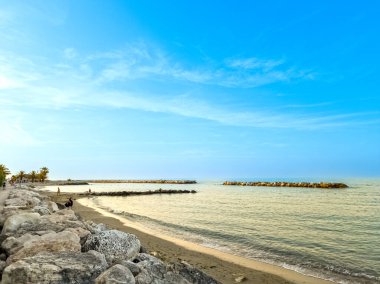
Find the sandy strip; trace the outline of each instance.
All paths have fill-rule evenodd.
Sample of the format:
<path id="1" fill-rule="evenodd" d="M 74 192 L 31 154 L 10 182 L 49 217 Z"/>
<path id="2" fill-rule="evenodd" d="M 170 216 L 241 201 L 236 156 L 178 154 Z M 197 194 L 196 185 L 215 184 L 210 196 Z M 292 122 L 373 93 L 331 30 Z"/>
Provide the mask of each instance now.
<path id="1" fill-rule="evenodd" d="M 236 256 L 213 249 L 204 247 L 193 243 L 167 236 L 159 235 L 155 232 L 136 223 L 128 220 L 117 215 L 93 206 L 91 199 L 83 198 L 74 202 L 74 211 L 84 219 L 105 224 L 112 228 L 122 231 L 134 234 L 139 238 L 142 244 L 150 253 L 156 252 L 158 257 L 167 262 L 177 262 L 183 260 L 200 269 L 213 277 L 223 283 L 236 283 L 235 279 L 240 276 L 245 276 L 244 283 L 262 283 L 275 284 L 294 283 L 327 284 L 332 282 L 306 276 L 296 272 L 272 265 Z M 76 199 L 76 194 L 62 194 L 58 197 L 55 193 L 49 192 L 44 193 L 51 196 L 54 201 L 62 204 L 67 200 L 69 195 Z"/>

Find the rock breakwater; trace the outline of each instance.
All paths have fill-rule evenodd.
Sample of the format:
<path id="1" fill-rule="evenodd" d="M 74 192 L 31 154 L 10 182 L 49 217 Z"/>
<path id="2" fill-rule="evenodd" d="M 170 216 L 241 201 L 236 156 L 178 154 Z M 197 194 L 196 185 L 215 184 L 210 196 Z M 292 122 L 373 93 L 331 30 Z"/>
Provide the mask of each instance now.
<path id="1" fill-rule="evenodd" d="M 158 180 L 89 180 L 85 182 L 94 183 L 144 183 L 163 184 L 194 184 L 198 183 L 194 180 L 169 180 L 162 179 Z"/>
<path id="2" fill-rule="evenodd" d="M 99 196 L 125 196 L 144 195 L 165 194 L 181 194 L 192 193 L 196 193 L 196 191 L 194 190 L 179 190 L 161 189 L 157 189 L 159 190 L 139 191 L 131 191 L 111 192 L 99 192 L 83 193 L 79 193 L 78 196 L 84 195 Z"/>
<path id="3" fill-rule="evenodd" d="M 317 188 L 345 188 L 349 187 L 346 184 L 342 183 L 335 183 L 321 182 L 317 183 L 303 182 L 260 182 L 262 181 L 254 182 L 248 182 L 230 181 L 226 181 L 222 184 L 224 185 L 228 185 L 245 186 L 256 186 L 277 187 L 296 187 Z"/>
<path id="4" fill-rule="evenodd" d="M 128 283 L 148 284 L 153 283 L 159 284 L 170 283 L 174 284 L 181 283 L 219 283 L 201 271 L 184 262 L 167 264 L 156 257 L 147 253 L 138 239 L 135 235 L 108 228 L 104 225 L 82 220 L 70 209 L 59 210 L 57 204 L 51 201 L 47 197 L 27 189 L 11 189 L 0 216 L 0 274 L 1 284 L 16 283 Z"/>

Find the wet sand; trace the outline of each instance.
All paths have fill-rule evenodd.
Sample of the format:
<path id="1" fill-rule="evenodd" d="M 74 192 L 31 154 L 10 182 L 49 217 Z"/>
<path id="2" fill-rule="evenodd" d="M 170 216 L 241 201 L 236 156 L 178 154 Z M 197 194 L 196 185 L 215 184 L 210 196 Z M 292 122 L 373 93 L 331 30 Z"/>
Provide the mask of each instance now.
<path id="1" fill-rule="evenodd" d="M 222 283 L 236 283 L 235 279 L 241 276 L 245 277 L 244 283 L 272 283 L 276 284 L 295 283 L 327 284 L 332 282 L 326 281 L 312 277 L 308 277 L 290 270 L 232 255 L 191 243 L 166 236 L 157 236 L 154 232 L 149 230 L 134 223 L 127 221 L 121 217 L 103 210 L 82 205 L 89 203 L 86 197 L 82 198 L 78 203 L 76 194 L 68 194 L 62 193 L 58 196 L 52 192 L 44 192 L 56 202 L 63 204 L 67 201 L 68 197 L 72 196 L 74 200 L 73 210 L 83 219 L 105 224 L 110 227 L 118 230 L 134 234 L 140 239 L 142 246 L 150 252 L 166 262 L 175 262 L 184 261 L 203 271 Z"/>

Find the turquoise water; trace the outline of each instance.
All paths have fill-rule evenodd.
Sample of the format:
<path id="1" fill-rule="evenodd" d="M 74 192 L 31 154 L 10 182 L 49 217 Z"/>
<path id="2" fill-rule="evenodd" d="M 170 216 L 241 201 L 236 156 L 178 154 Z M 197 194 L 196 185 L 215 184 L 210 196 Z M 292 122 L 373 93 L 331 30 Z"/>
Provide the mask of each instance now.
<path id="1" fill-rule="evenodd" d="M 344 189 L 325 189 L 223 186 L 218 182 L 202 182 L 192 185 L 124 184 L 94 184 L 89 187 L 94 191 L 146 190 L 162 188 L 183 189 L 194 189 L 199 191 L 195 194 L 137 196 L 125 197 L 98 197 L 93 200 L 100 207 L 163 233 L 237 255 L 270 263 L 310 275 L 334 281 L 338 283 L 380 283 L 380 180 L 342 180 L 351 187 Z M 61 186 L 61 191 L 87 191 L 89 186 Z"/>

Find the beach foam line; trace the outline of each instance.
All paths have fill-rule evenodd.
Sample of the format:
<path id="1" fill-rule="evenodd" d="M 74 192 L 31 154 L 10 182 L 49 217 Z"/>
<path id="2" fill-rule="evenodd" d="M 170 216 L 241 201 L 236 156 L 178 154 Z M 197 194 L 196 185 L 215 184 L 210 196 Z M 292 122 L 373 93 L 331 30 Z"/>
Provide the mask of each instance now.
<path id="1" fill-rule="evenodd" d="M 133 228 L 144 233 L 151 235 L 170 242 L 189 250 L 214 256 L 224 261 L 232 263 L 251 269 L 279 276 L 289 281 L 299 284 L 330 284 L 334 282 L 302 274 L 298 272 L 281 267 L 266 263 L 238 256 L 207 247 L 187 241 L 179 239 L 160 233 L 135 222 L 133 222 L 119 215 L 112 213 L 100 208 L 94 203 L 92 199 L 82 199 L 75 200 L 83 206 L 88 207 L 96 211 L 106 217 L 110 217 L 118 220 L 123 223 L 124 226 Z"/>

